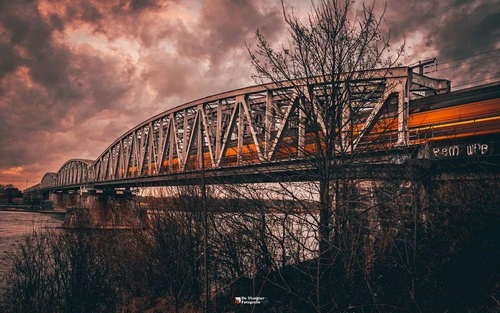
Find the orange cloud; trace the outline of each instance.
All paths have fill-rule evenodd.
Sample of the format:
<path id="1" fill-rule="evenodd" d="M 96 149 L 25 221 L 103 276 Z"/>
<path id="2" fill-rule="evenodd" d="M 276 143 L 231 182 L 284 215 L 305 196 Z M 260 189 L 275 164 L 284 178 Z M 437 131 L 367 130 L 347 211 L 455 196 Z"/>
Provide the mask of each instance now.
<path id="1" fill-rule="evenodd" d="M 1 170 L 0 171 L 0 175 L 5 176 L 19 176 L 23 174 L 23 170 L 24 170 L 23 166 L 19 166 L 15 167 L 12 167 L 7 169 Z"/>

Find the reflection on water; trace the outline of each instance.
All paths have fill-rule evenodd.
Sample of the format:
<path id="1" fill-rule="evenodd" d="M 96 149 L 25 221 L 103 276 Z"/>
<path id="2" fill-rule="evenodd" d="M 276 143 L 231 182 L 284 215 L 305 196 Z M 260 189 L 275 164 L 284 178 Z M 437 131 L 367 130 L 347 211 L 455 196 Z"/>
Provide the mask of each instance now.
<path id="1" fill-rule="evenodd" d="M 44 228 L 50 228 L 62 226 L 63 219 L 62 215 L 43 214 L 31 212 L 0 211 L 0 289 L 4 288 L 5 280 L 5 274 L 9 269 L 10 266 L 8 257 L 10 253 L 14 252 L 17 245 L 22 242 L 25 237 L 34 230 L 38 230 Z"/>

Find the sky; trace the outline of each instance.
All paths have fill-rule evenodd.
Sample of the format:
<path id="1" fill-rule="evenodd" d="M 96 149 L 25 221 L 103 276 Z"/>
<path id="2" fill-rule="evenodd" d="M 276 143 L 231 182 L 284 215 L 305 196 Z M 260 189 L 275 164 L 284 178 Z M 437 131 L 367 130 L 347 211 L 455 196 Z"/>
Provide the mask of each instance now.
<path id="1" fill-rule="evenodd" d="M 63 163 L 72 158 L 95 159 L 114 141 L 134 126 L 154 115 L 192 100 L 217 93 L 255 84 L 247 46 L 255 45 L 255 32 L 258 28 L 271 43 L 286 43 L 287 33 L 280 1 L 274 0 L 87 0 L 0 0 L 0 184 L 12 184 L 21 189 L 39 183 L 46 172 L 57 172 Z M 404 40 L 406 48 L 401 62 L 405 66 L 427 58 L 437 58 L 439 66 L 428 69 L 429 75 L 450 80 L 456 89 L 500 80 L 500 0 L 388 0 L 384 16 L 383 33 L 390 34 L 391 46 L 398 47 Z M 285 0 L 285 9 L 305 17 L 310 8 L 310 1 Z M 377 1 L 376 7 L 380 13 L 385 2 Z M 360 7 L 363 1 L 355 1 L 354 7 Z"/>

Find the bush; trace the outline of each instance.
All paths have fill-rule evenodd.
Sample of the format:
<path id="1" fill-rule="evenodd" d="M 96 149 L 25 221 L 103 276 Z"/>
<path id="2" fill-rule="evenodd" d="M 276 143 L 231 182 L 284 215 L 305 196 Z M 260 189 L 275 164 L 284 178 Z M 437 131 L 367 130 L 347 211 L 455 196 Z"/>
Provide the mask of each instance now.
<path id="1" fill-rule="evenodd" d="M 17 254 L 11 255 L 12 269 L 7 276 L 8 289 L 4 296 L 4 311 L 9 312 L 106 312 L 113 311 L 118 301 L 117 289 L 109 274 L 111 269 L 107 259 L 107 254 L 104 246 L 98 244 L 103 242 L 93 234 L 80 231 L 60 233 L 44 230 L 46 231 L 35 231 L 27 237 L 23 243 L 19 245 Z"/>

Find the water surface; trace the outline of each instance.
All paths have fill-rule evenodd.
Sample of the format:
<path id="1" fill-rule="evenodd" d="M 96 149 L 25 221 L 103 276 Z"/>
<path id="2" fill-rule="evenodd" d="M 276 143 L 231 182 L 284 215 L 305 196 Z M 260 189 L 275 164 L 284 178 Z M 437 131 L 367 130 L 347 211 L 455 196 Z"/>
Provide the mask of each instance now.
<path id="1" fill-rule="evenodd" d="M 7 211 L 0 211 L 0 290 L 5 287 L 5 274 L 10 268 L 9 255 L 15 252 L 17 246 L 34 230 L 40 230 L 46 228 L 53 228 L 62 226 L 63 220 L 64 219 L 63 215 L 43 214 L 35 212 Z"/>

